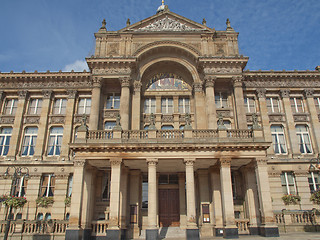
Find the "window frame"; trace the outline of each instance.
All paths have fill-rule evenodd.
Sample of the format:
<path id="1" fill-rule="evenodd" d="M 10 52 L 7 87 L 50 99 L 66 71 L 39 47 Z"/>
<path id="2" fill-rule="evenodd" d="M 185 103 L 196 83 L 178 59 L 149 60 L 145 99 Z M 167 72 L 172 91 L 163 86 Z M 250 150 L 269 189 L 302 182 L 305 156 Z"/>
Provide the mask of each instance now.
<path id="1" fill-rule="evenodd" d="M 225 92 L 215 92 L 215 102 L 216 108 L 220 109 L 223 108 L 227 108 L 229 107 L 228 94 Z M 224 104 L 225 102 L 225 106 Z M 218 103 L 220 104 L 217 104 Z"/>
<path id="2" fill-rule="evenodd" d="M 27 127 L 24 129 L 24 133 L 22 141 L 21 152 L 21 156 L 33 156 L 35 151 L 37 138 L 38 132 L 38 128 L 33 126 L 29 126 L 31 127 Z M 36 132 L 26 133 L 28 132 L 26 131 L 31 129 L 36 129 Z M 25 141 L 26 137 L 30 137 L 29 138 L 27 145 L 25 145 Z M 25 155 L 24 152 L 24 148 L 27 148 L 27 152 Z M 33 152 L 31 155 L 30 153 L 32 148 Z M 32 144 L 33 142 L 33 146 Z"/>
<path id="3" fill-rule="evenodd" d="M 296 132 L 296 134 L 298 138 L 298 146 L 301 154 L 311 154 L 313 153 L 313 149 L 310 135 L 309 130 L 309 126 L 304 124 L 298 124 L 295 126 Z M 307 138 L 309 142 L 310 148 L 310 152 L 307 152 L 307 147 L 306 147 L 308 143 L 305 142 L 305 140 L 304 136 L 307 136 Z M 303 126 L 308 130 L 304 132 L 303 131 L 299 132 L 297 130 L 299 126 Z M 303 146 L 303 152 L 301 152 L 301 146 Z M 302 141 L 302 143 L 300 143 L 300 138 Z M 297 135 L 301 135 L 300 137 Z"/>
<path id="4" fill-rule="evenodd" d="M 295 113 L 305 113 L 304 102 L 302 97 L 296 97 L 292 96 L 294 97 L 290 97 L 290 100 L 291 108 L 294 114 Z M 299 106 L 300 106 L 297 102 L 297 100 L 301 100 L 301 111 L 299 111 Z M 291 101 L 292 99 L 293 101 L 293 102 Z"/>
<path id="5" fill-rule="evenodd" d="M 252 97 L 248 96 L 250 97 L 245 97 L 244 99 L 244 103 L 246 111 L 246 113 L 255 113 L 257 112 L 256 105 L 256 101 L 254 97 Z M 251 104 L 252 102 L 253 104 L 253 105 Z M 250 110 L 252 109 L 253 111 Z"/>
<path id="6" fill-rule="evenodd" d="M 52 126 L 49 131 L 48 141 L 47 148 L 47 156 L 60 156 L 61 152 L 62 143 L 63 135 L 64 128 L 60 126 Z M 54 129 L 59 129 L 57 128 L 62 129 L 62 132 L 56 133 L 52 133 L 53 128 Z M 54 137 L 54 144 L 52 145 L 48 145 L 50 144 L 50 138 L 53 137 Z M 53 148 L 53 154 L 50 154 L 50 147 L 52 146 Z M 59 154 L 56 154 L 58 148 L 56 147 L 59 147 Z M 61 137 L 61 143 L 59 146 L 59 140 Z"/>
<path id="7" fill-rule="evenodd" d="M 281 105 L 279 97 L 275 97 L 271 96 L 269 98 L 268 96 L 266 100 L 267 102 L 267 107 L 268 113 L 281 113 L 282 111 Z M 276 112 L 275 109 L 278 109 Z M 277 103 L 274 103 L 275 102 Z M 270 110 L 272 111 L 269 111 Z"/>
<path id="8" fill-rule="evenodd" d="M 178 109 L 180 114 L 183 114 L 190 113 L 190 98 L 188 97 L 179 97 L 178 102 Z"/>
<path id="9" fill-rule="evenodd" d="M 156 113 L 156 98 L 150 97 L 146 98 L 145 97 L 144 106 L 144 113 L 147 114 L 152 114 Z"/>
<path id="10" fill-rule="evenodd" d="M 292 172 L 282 172 L 282 175 L 281 173 L 280 178 L 284 175 L 285 184 L 284 185 L 281 178 L 281 180 L 282 190 L 285 185 L 286 188 L 286 193 L 284 194 L 291 195 L 289 194 L 294 195 L 298 195 L 297 187 L 296 183 L 296 179 L 294 173 Z M 291 175 L 293 180 L 293 183 L 289 183 L 288 176 L 289 175 Z M 295 192 L 293 194 L 290 190 L 290 186 L 293 186 L 293 188 Z"/>
<path id="11" fill-rule="evenodd" d="M 174 112 L 174 102 L 172 97 L 162 97 L 161 100 L 161 113 L 164 114 L 173 114 Z M 171 105 L 170 103 L 171 101 Z M 166 111 L 163 111 L 164 110 Z"/>
<path id="12" fill-rule="evenodd" d="M 107 96 L 106 105 L 106 109 L 120 109 L 120 105 L 121 95 L 120 93 L 112 92 L 114 93 L 109 93 Z M 111 100 L 111 105 L 112 106 L 108 107 L 108 102 L 109 104 Z M 115 107 L 116 104 L 114 103 L 118 102 L 118 107 Z M 119 100 L 116 99 L 116 97 L 119 97 Z"/>
<path id="13" fill-rule="evenodd" d="M 80 99 L 79 97 L 78 105 L 77 114 L 84 115 L 90 115 L 91 109 L 91 105 L 92 103 L 91 98 L 87 97 L 81 97 Z M 81 102 L 84 101 L 83 106 L 82 106 Z"/>
<path id="14" fill-rule="evenodd" d="M 64 115 L 66 114 L 66 110 L 67 100 L 66 98 L 55 98 L 54 100 L 52 112 L 53 115 Z M 55 104 L 59 101 L 58 107 L 55 106 L 58 104 Z M 55 110 L 55 109 L 58 109 L 56 113 Z"/>
<path id="15" fill-rule="evenodd" d="M 1 140 L 3 136 L 3 140 L 4 141 L 0 142 L 1 145 L 0 146 L 1 151 L 0 149 L 0 156 L 6 156 L 8 154 L 10 147 L 10 143 L 12 135 L 12 132 L 13 128 L 11 127 L 1 127 L 0 130 L 0 140 Z M 10 133 L 2 133 L 4 129 L 10 129 Z M 7 151 L 4 150 L 8 149 L 7 150 Z M 8 139 L 9 137 L 9 141 Z M 7 146 L 6 144 L 7 142 Z"/>
<path id="16" fill-rule="evenodd" d="M 52 197 L 54 196 L 55 184 L 55 175 L 52 173 L 48 174 L 43 174 L 41 180 L 41 184 L 39 194 L 40 197 Z M 48 180 L 46 185 L 44 185 L 45 179 L 47 176 L 48 178 Z M 43 190 L 44 188 L 44 192 Z M 51 194 L 50 192 L 51 190 Z"/>
<path id="17" fill-rule="evenodd" d="M 308 178 L 308 180 L 310 191 L 311 194 L 319 189 L 320 185 L 320 177 L 319 172 L 316 172 L 310 171 Z M 318 183 L 316 183 L 315 179 L 317 178 Z M 313 181 L 311 182 L 310 183 L 310 178 Z M 317 174 L 316 178 L 315 175 L 315 174 Z M 312 185 L 313 191 L 311 188 Z"/>
<path id="18" fill-rule="evenodd" d="M 16 114 L 18 101 L 19 101 L 18 98 L 6 98 L 5 101 L 3 112 L 4 115 L 14 115 Z M 8 106 L 10 101 L 10 104 L 11 102 L 10 106 Z M 8 111 L 9 109 L 9 113 Z"/>
<path id="19" fill-rule="evenodd" d="M 29 100 L 28 113 L 30 115 L 39 115 L 41 114 L 42 104 L 42 98 L 32 98 Z M 35 101 L 35 105 L 33 108 L 32 104 L 34 100 Z"/>
<path id="20" fill-rule="evenodd" d="M 16 197 L 25 197 L 26 194 L 27 180 L 25 176 L 21 176 L 21 178 L 16 179 L 15 188 L 15 193 L 14 193 Z"/>
<path id="21" fill-rule="evenodd" d="M 272 140 L 273 146 L 274 153 L 278 155 L 286 155 L 288 154 L 288 150 L 286 141 L 286 137 L 284 127 L 281 125 L 271 125 L 270 127 Z M 273 127 L 278 127 L 283 131 L 273 131 Z M 282 135 L 284 142 L 282 145 L 280 140 Z M 282 147 L 280 147 L 284 145 L 285 152 L 282 152 Z M 274 139 L 273 137 L 274 135 L 276 139 L 276 144 L 273 140 Z M 276 145 L 279 150 L 279 152 L 276 152 Z"/>

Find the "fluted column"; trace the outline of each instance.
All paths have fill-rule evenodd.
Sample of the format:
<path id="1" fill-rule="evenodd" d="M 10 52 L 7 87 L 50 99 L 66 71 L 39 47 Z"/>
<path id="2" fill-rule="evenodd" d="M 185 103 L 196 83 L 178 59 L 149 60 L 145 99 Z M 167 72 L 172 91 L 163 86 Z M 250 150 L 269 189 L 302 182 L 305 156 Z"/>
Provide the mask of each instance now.
<path id="1" fill-rule="evenodd" d="M 71 203 L 70 214 L 68 230 L 67 228 L 66 233 L 65 239 L 68 240 L 78 240 L 81 238 L 82 234 L 81 225 L 81 221 L 83 193 L 84 171 L 85 171 L 86 161 L 84 160 L 79 159 L 74 161 L 74 162 L 73 185 Z"/>
<path id="2" fill-rule="evenodd" d="M 208 129 L 217 129 L 216 109 L 215 100 L 214 89 L 215 77 L 212 77 L 208 76 L 205 78 L 205 82 L 206 100 L 206 105 L 208 124 Z"/>
<path id="3" fill-rule="evenodd" d="M 7 155 L 6 159 L 11 160 L 15 160 L 20 146 L 19 142 L 21 138 L 22 131 L 23 117 L 25 110 L 26 104 L 26 100 L 28 95 L 28 91 L 24 90 L 18 92 L 19 100 L 18 98 L 17 109 L 15 115 L 15 117 L 10 142 L 9 151 Z"/>
<path id="4" fill-rule="evenodd" d="M 304 92 L 306 99 L 306 100 L 310 115 L 310 119 L 312 127 L 311 130 L 314 133 L 310 136 L 312 136 L 313 145 L 315 152 L 318 152 L 319 154 L 320 142 L 320 124 L 317 111 L 314 100 L 314 95 L 313 97 L 314 90 L 312 89 L 305 89 Z"/>
<path id="5" fill-rule="evenodd" d="M 206 129 L 207 127 L 207 121 L 205 117 L 203 116 L 206 116 L 206 112 L 205 110 L 206 108 L 204 99 L 204 95 L 202 85 L 202 83 L 197 82 L 199 83 L 194 83 L 193 87 L 194 89 L 195 108 L 196 125 L 197 129 Z"/>
<path id="6" fill-rule="evenodd" d="M 61 154 L 60 158 L 65 160 L 69 158 L 69 150 L 70 152 L 69 145 L 70 141 L 71 143 L 73 128 L 73 121 L 75 109 L 75 99 L 77 95 L 77 91 L 75 90 L 71 90 L 69 91 L 68 92 L 68 99 L 66 107 L 66 111 L 65 122 L 63 132 L 62 144 L 61 149 Z"/>
<path id="7" fill-rule="evenodd" d="M 134 90 L 132 98 L 132 120 L 131 124 L 132 128 L 132 130 L 140 130 L 140 125 L 141 125 L 140 121 L 141 113 L 141 82 L 139 81 L 134 81 Z"/>
<path id="8" fill-rule="evenodd" d="M 187 239 L 199 239 L 199 229 L 197 228 L 196 219 L 196 206 L 195 191 L 194 170 L 194 164 L 196 160 L 195 158 L 185 158 L 184 161 L 186 169 L 186 187 L 187 217 Z"/>
<path id="9" fill-rule="evenodd" d="M 233 77 L 234 94 L 235 98 L 236 112 L 238 127 L 240 129 L 247 129 L 246 110 L 245 112 L 244 101 L 243 90 L 242 85 L 242 81 L 243 77 L 241 76 L 235 76 L 237 77 Z"/>
<path id="10" fill-rule="evenodd" d="M 94 78 L 93 80 L 93 84 L 91 100 L 91 105 L 89 123 L 89 130 L 98 130 L 100 114 L 100 110 L 101 94 L 101 78 Z"/>
<path id="11" fill-rule="evenodd" d="M 146 239 L 157 239 L 158 237 L 157 213 L 157 172 L 156 174 L 158 159 L 156 158 L 149 158 L 147 159 L 148 169 L 148 227 L 146 231 Z"/>
<path id="12" fill-rule="evenodd" d="M 119 79 L 121 84 L 121 88 L 120 107 L 120 111 L 121 121 L 120 119 L 121 126 L 123 130 L 129 130 L 129 125 L 130 101 L 130 78 L 128 77 L 123 77 Z"/>
<path id="13" fill-rule="evenodd" d="M 50 110 L 50 106 L 52 94 L 52 90 L 45 90 L 41 93 L 43 93 L 43 98 L 41 111 L 37 139 L 36 143 L 35 152 L 33 159 L 38 160 L 42 160 L 43 155 L 44 153 L 45 145 L 45 141 L 47 136 L 48 128 L 48 118 Z"/>
<path id="14" fill-rule="evenodd" d="M 259 199 L 261 213 L 261 219 L 260 234 L 267 237 L 274 237 L 279 236 L 279 233 L 278 228 L 275 223 L 273 211 L 272 206 L 270 188 L 269 180 L 268 176 L 267 159 L 263 158 L 259 159 L 256 159 L 256 163 L 255 170 L 257 182 L 258 189 Z"/>
<path id="15" fill-rule="evenodd" d="M 289 139 L 288 148 L 288 153 L 290 153 L 294 155 L 300 155 L 299 147 L 298 142 L 298 138 L 296 134 L 295 124 L 293 115 L 291 107 L 290 98 L 290 90 L 288 89 L 282 89 L 280 91 L 282 99 L 286 117 L 287 131 L 288 129 L 289 136 L 288 141 Z"/>
<path id="16" fill-rule="evenodd" d="M 231 178 L 231 158 L 221 158 L 220 161 L 220 173 L 221 193 L 222 201 L 223 217 L 224 229 L 223 236 L 226 238 L 237 238 L 238 236 L 238 229 L 235 224 L 233 196 Z"/>

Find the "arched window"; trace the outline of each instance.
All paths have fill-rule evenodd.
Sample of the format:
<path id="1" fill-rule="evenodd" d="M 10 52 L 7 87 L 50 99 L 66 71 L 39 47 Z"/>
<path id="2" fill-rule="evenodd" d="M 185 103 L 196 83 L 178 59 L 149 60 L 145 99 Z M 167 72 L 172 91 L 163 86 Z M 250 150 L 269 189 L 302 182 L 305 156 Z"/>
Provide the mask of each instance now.
<path id="1" fill-rule="evenodd" d="M 10 142 L 12 132 L 12 128 L 10 127 L 2 127 L 4 128 L 0 128 L 0 155 L 2 156 L 6 156 L 8 154 Z"/>
<path id="2" fill-rule="evenodd" d="M 272 125 L 271 128 L 271 132 L 273 144 L 274 153 L 277 154 L 287 154 L 287 150 L 286 145 L 285 136 L 283 127 L 280 125 Z"/>
<path id="3" fill-rule="evenodd" d="M 43 213 L 38 213 L 37 216 L 37 220 L 39 221 L 43 220 Z"/>
<path id="4" fill-rule="evenodd" d="M 51 213 L 46 213 L 45 216 L 45 221 L 47 221 L 51 220 Z"/>
<path id="5" fill-rule="evenodd" d="M 23 141 L 22 150 L 21 155 L 24 156 L 32 156 L 34 155 L 34 151 L 36 143 L 37 137 L 38 128 L 36 127 L 28 127 L 24 129 L 26 130 L 25 131 Z"/>
<path id="6" fill-rule="evenodd" d="M 48 155 L 51 156 L 59 156 L 61 151 L 61 147 L 63 134 L 63 127 L 52 127 L 50 130 L 48 145 Z"/>
<path id="7" fill-rule="evenodd" d="M 299 149 L 301 153 L 306 154 L 312 153 L 312 150 L 310 138 L 309 134 L 308 127 L 307 125 L 296 125 L 296 133 L 298 138 L 299 144 Z"/>

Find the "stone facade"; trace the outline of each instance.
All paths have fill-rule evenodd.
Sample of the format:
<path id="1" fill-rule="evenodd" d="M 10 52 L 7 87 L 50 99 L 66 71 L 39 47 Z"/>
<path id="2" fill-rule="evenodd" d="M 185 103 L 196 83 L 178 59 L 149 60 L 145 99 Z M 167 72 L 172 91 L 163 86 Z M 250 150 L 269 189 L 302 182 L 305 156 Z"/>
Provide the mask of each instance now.
<path id="1" fill-rule="evenodd" d="M 238 35 L 227 20 L 227 30 L 218 31 L 180 16 L 164 8 L 155 15 L 115 32 L 107 31 L 106 21 L 95 35 L 96 43 L 95 55 L 86 59 L 91 72 L 0 73 L 0 138 L 0 170 L 3 174 L 9 166 L 9 175 L 15 167 L 28 168 L 29 177 L 24 182 L 21 176 L 13 190 L 16 196 L 25 196 L 28 202 L 23 208 L 14 209 L 11 234 L 24 239 L 40 234 L 57 239 L 130 239 L 144 236 L 148 239 L 158 239 L 160 227 L 181 227 L 187 239 L 218 236 L 232 238 L 242 234 L 276 236 L 288 225 L 313 228 L 317 223 L 316 206 L 309 199 L 313 190 L 318 188 L 319 181 L 317 160 L 320 146 L 320 71 L 243 71 L 249 58 L 238 54 Z M 12 189 L 10 180 L 0 177 L 0 194 L 8 194 Z M 292 194 L 302 198 L 297 204 L 285 205 L 282 196 Z M 49 207 L 37 206 L 36 199 L 40 197 L 53 197 L 54 201 Z M 0 213 L 3 234 L 8 207 L 2 206 Z"/>

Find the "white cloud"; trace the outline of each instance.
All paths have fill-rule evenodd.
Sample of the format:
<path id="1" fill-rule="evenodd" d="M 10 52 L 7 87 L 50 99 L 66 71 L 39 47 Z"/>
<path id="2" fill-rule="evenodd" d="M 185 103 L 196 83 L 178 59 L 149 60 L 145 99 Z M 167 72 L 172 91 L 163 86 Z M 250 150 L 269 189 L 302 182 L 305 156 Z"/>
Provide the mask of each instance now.
<path id="1" fill-rule="evenodd" d="M 82 72 L 84 70 L 90 71 L 89 70 L 88 66 L 86 62 L 87 61 L 81 60 L 77 60 L 73 63 L 69 64 L 64 67 L 63 71 L 69 71 L 74 70 L 76 72 Z"/>

